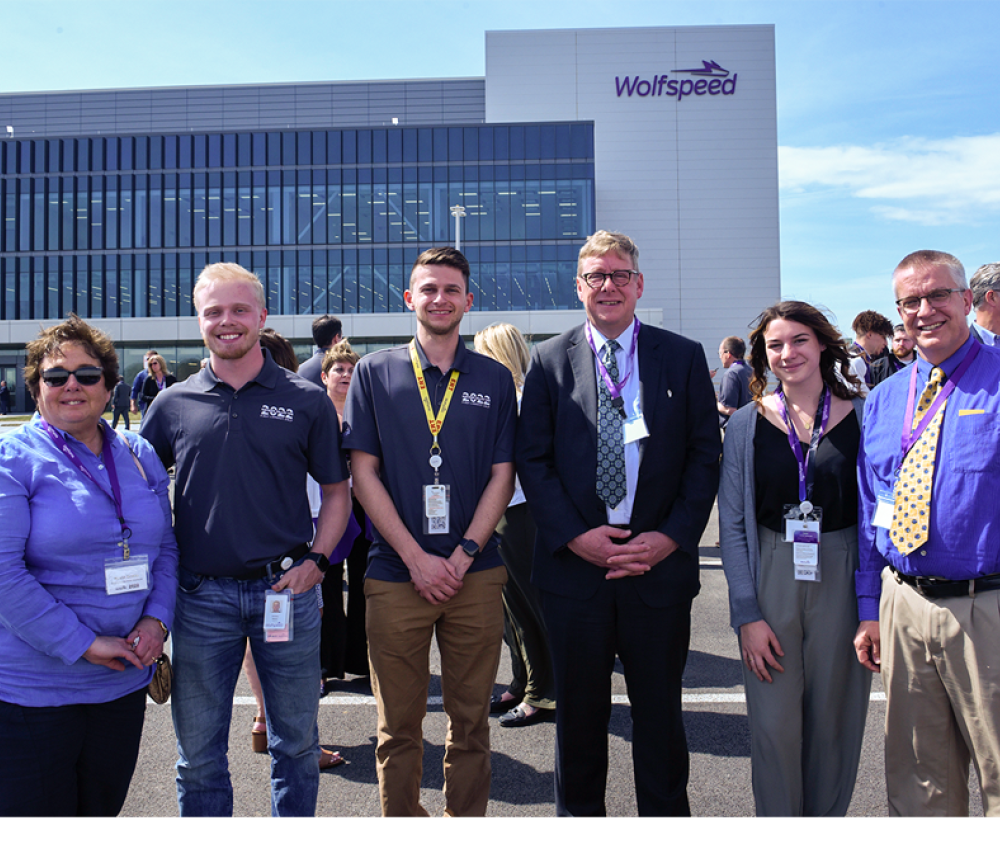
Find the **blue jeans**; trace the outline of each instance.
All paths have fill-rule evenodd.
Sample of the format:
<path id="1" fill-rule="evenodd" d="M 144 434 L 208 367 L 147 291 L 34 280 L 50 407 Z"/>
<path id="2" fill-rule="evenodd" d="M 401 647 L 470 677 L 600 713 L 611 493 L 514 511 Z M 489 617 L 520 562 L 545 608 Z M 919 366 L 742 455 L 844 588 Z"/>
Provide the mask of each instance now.
<path id="1" fill-rule="evenodd" d="M 179 755 L 177 766 L 178 802 L 181 816 L 232 816 L 233 796 L 227 757 L 233 694 L 249 638 L 264 695 L 271 764 L 272 816 L 314 816 L 319 788 L 319 752 L 317 723 L 320 673 L 319 655 L 320 617 L 315 590 L 294 596 L 294 629 L 291 643 L 265 643 L 263 636 L 265 594 L 270 589 L 267 580 L 243 581 L 204 578 L 181 567 L 173 637 L 174 683 L 171 702 Z"/>

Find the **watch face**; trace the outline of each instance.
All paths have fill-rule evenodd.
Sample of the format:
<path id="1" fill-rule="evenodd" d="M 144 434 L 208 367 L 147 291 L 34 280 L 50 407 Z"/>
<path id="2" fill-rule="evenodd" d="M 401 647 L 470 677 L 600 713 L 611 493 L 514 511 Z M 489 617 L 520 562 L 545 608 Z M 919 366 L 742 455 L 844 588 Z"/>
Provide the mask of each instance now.
<path id="1" fill-rule="evenodd" d="M 478 554 L 480 550 L 478 544 L 469 539 L 466 539 L 461 542 L 461 546 L 464 552 L 468 554 L 469 556 L 474 557 Z"/>

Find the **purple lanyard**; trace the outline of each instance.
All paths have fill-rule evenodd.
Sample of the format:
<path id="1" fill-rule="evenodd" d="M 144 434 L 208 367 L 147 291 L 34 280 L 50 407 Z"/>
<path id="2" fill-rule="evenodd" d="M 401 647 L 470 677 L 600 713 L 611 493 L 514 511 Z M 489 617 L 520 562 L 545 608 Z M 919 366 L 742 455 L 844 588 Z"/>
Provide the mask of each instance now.
<path id="1" fill-rule="evenodd" d="M 918 369 L 917 361 L 914 359 L 909 388 L 907 406 L 901 438 L 902 462 L 921 435 L 931 423 L 937 411 L 943 408 L 944 404 L 979 352 L 980 344 L 974 340 L 966 357 L 947 381 L 915 429 L 913 427 Z"/>
<path id="2" fill-rule="evenodd" d="M 823 395 L 818 406 L 812 430 L 810 443 L 807 453 L 803 456 L 798 436 L 790 419 L 783 391 L 779 389 L 777 394 L 781 409 L 782 418 L 786 425 L 789 445 L 796 459 L 798 468 L 799 496 L 800 502 L 808 500 L 812 492 L 815 454 L 829 420 L 832 400 L 829 388 L 824 386 Z"/>
<path id="3" fill-rule="evenodd" d="M 124 520 L 121 490 L 117 475 L 112 449 L 112 440 L 115 434 L 105 422 L 101 420 L 103 435 L 102 455 L 110 481 L 112 491 L 109 493 L 93 474 L 83 463 L 69 445 L 63 436 L 54 430 L 46 421 L 42 420 L 40 424 L 56 446 L 81 473 L 111 498 L 115 508 L 116 515 L 121 525 L 125 546 L 127 560 L 127 541 L 131 533 Z"/>
<path id="4" fill-rule="evenodd" d="M 612 398 L 612 404 L 624 415 L 622 395 L 625 386 L 635 367 L 634 359 L 637 345 L 638 336 L 641 324 L 638 318 L 634 318 L 634 323 L 631 347 L 629 352 L 630 366 L 628 373 L 616 385 L 612 380 L 604 362 L 600 358 L 589 325 L 585 327 L 587 340 L 594 354 L 598 360 L 598 369 L 602 379 Z"/>

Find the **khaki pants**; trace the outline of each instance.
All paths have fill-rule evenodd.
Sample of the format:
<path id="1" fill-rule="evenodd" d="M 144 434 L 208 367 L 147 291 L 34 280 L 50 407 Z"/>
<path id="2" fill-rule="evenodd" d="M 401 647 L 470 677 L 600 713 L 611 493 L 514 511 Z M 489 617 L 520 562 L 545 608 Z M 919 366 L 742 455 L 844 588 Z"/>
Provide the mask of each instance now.
<path id="1" fill-rule="evenodd" d="M 880 617 L 882 678 L 887 697 L 885 732 L 885 759 L 889 812 L 893 816 L 968 816 L 969 757 L 977 767 L 985 815 L 1000 816 L 1000 591 L 988 591 L 973 597 L 926 598 L 906 584 L 900 584 L 888 568 L 883 572 Z"/>
<path id="2" fill-rule="evenodd" d="M 446 816 L 484 816 L 490 789 L 489 704 L 500 656 L 503 630 L 501 591 L 507 577 L 503 566 L 467 574 L 463 588 L 445 604 L 433 605 L 419 596 L 410 582 L 400 583 L 367 579 L 365 585 L 367 630 L 373 689 L 378 709 L 377 770 L 383 816 L 425 816 L 429 813 L 419 804 L 423 751 L 422 721 L 425 715 L 429 680 L 429 651 L 432 634 L 436 636 L 441 656 L 441 680 L 444 708 L 449 718 L 443 768 Z"/>

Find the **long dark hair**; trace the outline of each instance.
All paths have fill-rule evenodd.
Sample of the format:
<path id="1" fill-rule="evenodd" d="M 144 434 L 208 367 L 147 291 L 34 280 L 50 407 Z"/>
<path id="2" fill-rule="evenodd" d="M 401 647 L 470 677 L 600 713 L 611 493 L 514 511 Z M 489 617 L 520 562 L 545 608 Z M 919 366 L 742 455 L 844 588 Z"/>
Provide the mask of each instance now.
<path id="1" fill-rule="evenodd" d="M 750 385 L 751 394 L 758 403 L 765 394 L 769 367 L 767 358 L 764 333 L 771 322 L 777 319 L 789 320 L 808 326 L 826 349 L 820 353 L 820 368 L 823 381 L 838 398 L 850 400 L 860 392 L 860 383 L 850 368 L 850 360 L 840 332 L 820 311 L 811 305 L 800 301 L 784 301 L 767 308 L 762 312 L 750 337 L 750 353 L 749 360 L 753 373 Z"/>

